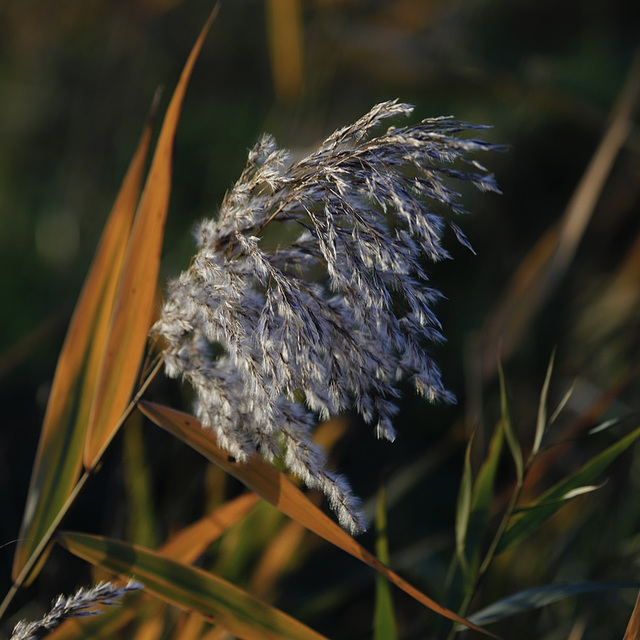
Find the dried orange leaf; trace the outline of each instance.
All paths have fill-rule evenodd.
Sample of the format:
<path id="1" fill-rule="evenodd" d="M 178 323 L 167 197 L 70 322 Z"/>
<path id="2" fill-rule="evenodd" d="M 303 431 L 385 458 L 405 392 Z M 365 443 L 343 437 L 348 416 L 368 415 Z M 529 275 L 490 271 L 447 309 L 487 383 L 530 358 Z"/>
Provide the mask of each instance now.
<path id="1" fill-rule="evenodd" d="M 257 495 L 253 493 L 248 493 L 226 503 L 211 513 L 189 526 L 180 531 L 161 547 L 160 552 L 164 555 L 178 561 L 186 563 L 192 563 L 205 551 L 207 547 L 229 528 L 247 514 L 255 505 L 258 499 Z"/>
<path id="2" fill-rule="evenodd" d="M 224 451 L 216 446 L 213 434 L 202 429 L 198 420 L 188 414 L 150 402 L 143 401 L 138 404 L 141 411 L 156 424 L 174 435 L 240 481 L 278 509 L 311 531 L 365 563 L 383 575 L 391 582 L 428 608 L 449 619 L 492 637 L 497 637 L 470 622 L 428 597 L 392 571 L 359 544 L 316 506 L 284 474 L 258 457 L 253 457 L 246 463 L 238 463 Z"/>
<path id="3" fill-rule="evenodd" d="M 15 583 L 26 583 L 21 574 L 26 565 L 32 561 L 46 543 L 55 524 L 63 513 L 63 507 L 76 483 L 82 466 L 82 456 L 90 405 L 104 347 L 107 328 L 111 314 L 124 259 L 124 253 L 138 201 L 152 133 L 152 117 L 156 107 L 152 107 L 152 111 L 108 219 L 92 264 L 73 314 L 57 364 L 32 473 L 28 497 L 14 560 L 12 576 Z M 29 578 L 36 576 L 34 570 Z"/>
<path id="4" fill-rule="evenodd" d="M 217 13 L 216 7 L 210 16 L 188 58 L 166 113 L 129 241 L 118 295 L 112 317 L 96 394 L 93 402 L 84 454 L 84 466 L 90 470 L 99 459 L 118 429 L 122 415 L 130 399 L 144 352 L 147 336 L 155 306 L 156 285 L 159 271 L 164 229 L 170 194 L 173 145 L 182 104 L 191 73 L 208 31 Z"/>

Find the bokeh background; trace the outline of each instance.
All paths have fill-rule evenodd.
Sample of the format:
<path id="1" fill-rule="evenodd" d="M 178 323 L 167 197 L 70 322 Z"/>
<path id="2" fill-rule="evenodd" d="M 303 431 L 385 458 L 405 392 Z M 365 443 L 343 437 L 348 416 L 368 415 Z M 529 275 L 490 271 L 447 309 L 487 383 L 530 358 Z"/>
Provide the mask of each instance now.
<path id="1" fill-rule="evenodd" d="M 577 390 L 567 408 L 566 429 L 608 390 L 615 388 L 604 417 L 635 412 L 640 408 L 638 321 L 640 317 L 640 143 L 633 92 L 640 73 L 632 65 L 640 40 L 640 4 L 631 0 L 476 0 L 225 0 L 190 82 L 178 132 L 173 189 L 163 259 L 163 278 L 175 275 L 189 263 L 193 222 L 210 215 L 242 169 L 248 149 L 263 130 L 274 134 L 280 144 L 302 153 L 337 127 L 355 120 L 377 102 L 394 98 L 416 105 L 415 118 L 444 115 L 494 127 L 482 136 L 509 149 L 480 158 L 496 175 L 504 195 L 464 193 L 471 215 L 460 221 L 477 255 L 447 239 L 454 260 L 430 267 L 433 283 L 448 296 L 438 308 L 449 342 L 434 351 L 459 402 L 456 407 L 430 407 L 409 395 L 403 407 L 396 444 L 376 443 L 367 428 L 354 422 L 335 450 L 336 462 L 366 501 L 384 480 L 389 486 L 391 564 L 432 594 L 441 589 L 447 572 L 464 440 L 474 426 L 486 436 L 499 415 L 495 365 L 502 352 L 518 430 L 525 445 L 531 441 L 540 390 L 551 351 L 558 347 L 551 397 L 557 401 L 574 378 Z M 204 0 L 59 1 L 24 0 L 0 5 L 0 399 L 3 417 L 0 434 L 0 591 L 8 590 L 13 541 L 18 533 L 48 390 L 68 320 L 107 215 L 136 144 L 157 86 L 165 86 L 163 108 L 212 3 Z M 640 466 L 632 453 L 613 470 L 610 482 L 568 517 L 558 518 L 517 559 L 505 559 L 498 578 L 489 583 L 482 604 L 520 589 L 560 580 L 639 580 Z M 313 548 L 274 596 L 276 603 L 334 638 L 368 637 L 373 582 L 371 574 L 336 551 Z M 201 512 L 211 480 L 203 460 L 145 426 L 149 488 L 158 521 L 151 536 L 160 539 Z M 574 598 L 508 623 L 524 637 L 565 637 L 577 620 L 587 620 L 583 638 L 621 637 L 636 594 L 615 591 L 608 596 Z M 541 292 L 537 309 L 528 309 L 525 279 L 537 275 L 536 261 L 548 251 L 612 118 L 624 123 L 625 135 L 609 160 L 599 160 L 607 180 L 583 205 L 585 229 Z M 119 444 L 68 519 L 68 526 L 111 535 L 126 535 L 131 519 L 124 507 L 129 491 Z M 33 587 L 16 601 L 43 603 L 83 582 L 83 567 L 59 551 Z M 398 595 L 398 610 L 406 638 L 421 638 L 430 615 Z M 520 294 L 506 318 L 525 314 L 521 327 L 496 325 L 508 287 Z M 186 407 L 181 390 L 160 382 L 156 397 Z M 606 439 L 579 443 L 576 460 L 605 446 Z M 227 567 L 240 583 L 249 568 Z M 577 461 L 561 461 L 557 475 Z"/>

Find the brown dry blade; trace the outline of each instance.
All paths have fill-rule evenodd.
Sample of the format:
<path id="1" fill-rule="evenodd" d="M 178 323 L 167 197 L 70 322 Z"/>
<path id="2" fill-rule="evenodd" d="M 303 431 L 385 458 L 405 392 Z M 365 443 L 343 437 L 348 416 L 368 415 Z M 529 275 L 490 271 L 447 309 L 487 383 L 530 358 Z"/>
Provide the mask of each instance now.
<path id="1" fill-rule="evenodd" d="M 213 434 L 203 430 L 198 420 L 191 415 L 147 401 L 141 401 L 137 406 L 149 419 L 193 448 L 234 477 L 282 512 L 308 529 L 371 567 L 423 605 L 444 617 L 491 637 L 498 637 L 470 622 L 428 597 L 392 571 L 359 544 L 323 512 L 281 472 L 258 457 L 254 457 L 244 464 L 236 462 L 224 451 L 216 446 Z"/>
<path id="2" fill-rule="evenodd" d="M 224 504 L 214 511 L 191 525 L 181 530 L 159 549 L 162 554 L 174 560 L 188 564 L 192 563 L 205 551 L 207 547 L 231 526 L 247 514 L 255 505 L 258 499 L 257 495 L 253 493 L 246 493 Z"/>
<path id="3" fill-rule="evenodd" d="M 640 52 L 635 58 L 627 79 L 611 115 L 610 123 L 595 153 L 575 191 L 558 225 L 553 225 L 537 243 L 515 273 L 498 305 L 490 317 L 483 336 L 479 356 L 481 360 L 480 369 L 485 380 L 494 376 L 497 371 L 498 360 L 504 362 L 513 351 L 525 330 L 542 304 L 556 287 L 571 263 L 617 155 L 625 142 L 631 127 L 633 113 L 640 90 Z"/>
<path id="4" fill-rule="evenodd" d="M 217 13 L 217 5 L 206 23 L 188 58 L 166 113 L 130 238 L 118 295 L 112 318 L 100 377 L 92 408 L 84 455 L 85 468 L 92 469 L 119 428 L 121 417 L 131 397 L 144 351 L 153 313 L 166 216 L 168 209 L 171 184 L 172 157 L 175 135 L 182 104 L 192 70 L 210 27 Z"/>
<path id="5" fill-rule="evenodd" d="M 632 613 L 624 636 L 623 640 L 640 640 L 640 593 L 639 593 Z"/>
<path id="6" fill-rule="evenodd" d="M 33 468 L 27 503 L 14 559 L 12 577 L 17 586 L 27 581 L 21 574 L 27 564 L 47 537 L 77 481 L 82 465 L 82 457 L 90 404 L 104 346 L 106 334 L 124 258 L 124 253 L 138 201 L 152 134 L 156 103 L 155 99 L 148 120 L 106 224 L 91 267 L 74 311 L 57 364 Z M 31 571 L 31 580 L 37 572 Z M 43 552 L 40 562 L 46 557 Z"/>

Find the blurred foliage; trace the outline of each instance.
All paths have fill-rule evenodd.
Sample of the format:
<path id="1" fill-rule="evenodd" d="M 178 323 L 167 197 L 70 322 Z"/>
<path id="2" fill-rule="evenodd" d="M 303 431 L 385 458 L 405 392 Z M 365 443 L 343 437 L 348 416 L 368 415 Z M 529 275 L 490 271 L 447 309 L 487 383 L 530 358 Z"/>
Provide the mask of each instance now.
<path id="1" fill-rule="evenodd" d="M 374 503 L 379 483 L 386 484 L 387 532 L 391 566 L 431 594 L 443 595 L 455 540 L 456 505 L 467 436 L 477 429 L 469 461 L 478 468 L 501 407 L 497 381 L 478 372 L 478 343 L 510 279 L 543 234 L 558 223 L 605 130 L 640 40 L 640 4 L 631 1 L 467 0 L 226 0 L 195 69 L 178 130 L 173 187 L 162 266 L 164 276 L 174 275 L 187 264 L 193 248 L 189 233 L 195 220 L 211 214 L 244 165 L 247 150 L 263 130 L 298 152 L 338 126 L 352 121 L 379 101 L 396 97 L 416 105 L 416 117 L 452 114 L 461 119 L 494 126 L 485 136 L 510 148 L 507 153 L 486 159 L 504 192 L 501 197 L 464 194 L 473 215 L 460 222 L 478 255 L 449 243 L 455 261 L 430 267 L 433 278 L 449 297 L 438 309 L 450 342 L 439 349 L 447 384 L 460 397 L 457 408 L 430 407 L 408 394 L 394 445 L 379 442 L 361 425 L 353 423 L 332 454 L 358 494 Z M 18 532 L 48 390 L 67 321 L 157 86 L 172 88 L 212 3 L 199 0 L 60 1 L 24 0 L 0 5 L 0 271 L 2 278 L 0 369 L 4 421 L 0 433 L 0 545 L 0 591 L 7 592 L 15 537 Z M 609 429 L 588 439 L 583 434 L 604 418 L 638 411 L 640 288 L 640 134 L 632 125 L 571 264 L 534 317 L 505 366 L 514 425 L 526 453 L 534 440 L 539 397 L 550 353 L 558 347 L 549 396 L 557 405 L 573 377 L 578 380 L 564 413 L 549 435 L 550 441 L 572 440 L 522 493 L 533 499 L 615 440 Z M 558 581 L 638 581 L 640 457 L 627 453 L 616 462 L 605 486 L 567 505 L 515 553 L 500 555 L 469 612 L 521 590 Z M 165 538 L 239 490 L 234 480 L 221 481 L 196 454 L 158 430 L 138 427 L 114 446 L 129 448 L 126 467 L 112 450 L 65 521 L 66 527 L 118 537 Z M 301 550 L 268 594 L 278 605 L 333 638 L 370 637 L 375 585 L 371 573 L 341 552 L 307 536 L 297 540 Z M 496 630 L 508 637 L 565 638 L 582 624 L 584 638 L 619 638 L 633 607 L 634 592 L 610 592 L 567 599 L 509 620 Z M 246 587 L 267 543 L 233 530 L 210 552 L 227 576 Z M 56 549 L 35 584 L 15 599 L 17 606 L 74 590 L 87 568 Z M 421 638 L 434 616 L 397 591 L 393 592 L 400 638 Z M 187 406 L 179 388 L 159 380 L 153 392 L 167 404 Z M 269 536 L 285 529 L 277 516 L 267 510 L 253 517 Z M 150 499 L 156 521 L 146 525 L 126 507 Z M 514 475 L 507 459 L 498 470 L 496 482 L 506 492 Z M 134 489 L 131 464 L 145 468 L 145 480 Z M 360 541 L 371 549 L 374 539 L 367 534 Z"/>

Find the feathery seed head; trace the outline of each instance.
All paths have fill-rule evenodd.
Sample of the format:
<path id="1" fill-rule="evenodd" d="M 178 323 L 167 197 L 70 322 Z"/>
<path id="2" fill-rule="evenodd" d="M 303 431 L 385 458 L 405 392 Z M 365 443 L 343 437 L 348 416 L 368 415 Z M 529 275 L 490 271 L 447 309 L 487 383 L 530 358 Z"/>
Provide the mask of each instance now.
<path id="1" fill-rule="evenodd" d="M 365 528 L 358 502 L 343 479 L 327 470 L 324 454 L 311 442 L 311 432 L 318 416 L 323 419 L 352 407 L 373 427 L 377 436 L 394 440 L 393 418 L 397 412 L 397 381 L 411 379 L 416 390 L 431 401 L 454 402 L 454 397 L 443 385 L 439 368 L 425 349 L 426 344 L 445 340 L 432 306 L 442 295 L 429 285 L 423 264 L 425 255 L 434 262 L 450 256 L 441 244 L 447 223 L 462 244 L 471 247 L 460 229 L 430 208 L 432 202 L 458 213 L 466 212 L 449 183 L 466 180 L 482 190 L 498 191 L 494 178 L 469 154 L 495 148 L 486 141 L 454 137 L 461 131 L 481 128 L 440 117 L 372 136 L 372 131 L 382 120 L 412 113 L 412 106 L 393 101 L 381 103 L 356 122 L 333 133 L 310 155 L 296 163 L 265 134 L 250 152 L 245 170 L 224 199 L 217 220 L 202 221 L 195 233 L 199 250 L 188 269 L 170 284 L 162 315 L 153 330 L 168 343 L 164 354 L 168 376 L 188 379 L 196 394 L 196 414 L 204 426 L 215 432 L 219 444 L 240 461 L 257 452 L 269 459 L 282 454 L 286 467 L 311 487 L 324 491 L 343 526 L 355 533 Z M 261 248 L 260 234 L 275 220 L 299 227 L 297 240 L 271 251 Z M 452 168 L 453 161 L 461 161 L 471 168 L 467 172 Z"/>

